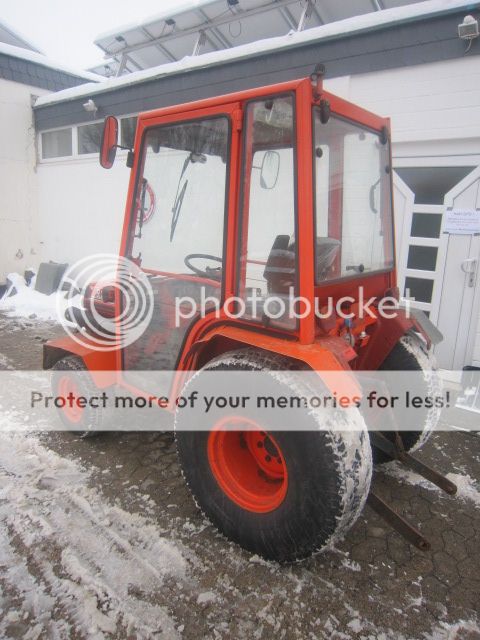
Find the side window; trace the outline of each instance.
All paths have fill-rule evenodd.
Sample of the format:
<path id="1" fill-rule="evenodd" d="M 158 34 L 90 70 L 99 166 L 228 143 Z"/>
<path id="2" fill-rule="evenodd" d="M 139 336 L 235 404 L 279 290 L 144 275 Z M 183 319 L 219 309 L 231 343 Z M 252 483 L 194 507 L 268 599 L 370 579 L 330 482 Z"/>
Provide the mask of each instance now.
<path id="1" fill-rule="evenodd" d="M 48 132 L 44 132 L 41 134 L 42 146 L 42 159 L 45 159 L 71 156 L 73 151 L 72 140 L 72 128 L 67 128 Z"/>
<path id="2" fill-rule="evenodd" d="M 295 136 L 293 98 L 288 96 L 256 101 L 248 104 L 246 116 L 244 162 L 244 191 L 242 201 L 242 225 L 240 254 L 239 295 L 245 301 L 247 318 L 282 327 L 295 328 L 295 321 L 288 318 L 286 299 L 293 294 L 296 284 L 295 207 Z M 259 298 L 253 305 L 252 298 Z"/>
<path id="3" fill-rule="evenodd" d="M 317 283 L 341 277 L 347 277 L 360 273 L 393 268 L 393 226 L 388 144 L 382 144 L 379 134 L 332 116 L 326 124 L 321 124 L 319 116 L 315 112 L 315 137 L 314 146 L 316 218 L 316 279 Z"/>
<path id="4" fill-rule="evenodd" d="M 84 154 L 99 153 L 103 129 L 103 122 L 90 124 L 78 126 L 77 130 L 78 142 L 78 154 L 80 155 Z"/>
<path id="5" fill-rule="evenodd" d="M 137 123 L 137 117 L 130 117 L 122 118 L 120 122 L 121 132 L 121 144 L 126 147 L 133 148 L 136 129 Z"/>

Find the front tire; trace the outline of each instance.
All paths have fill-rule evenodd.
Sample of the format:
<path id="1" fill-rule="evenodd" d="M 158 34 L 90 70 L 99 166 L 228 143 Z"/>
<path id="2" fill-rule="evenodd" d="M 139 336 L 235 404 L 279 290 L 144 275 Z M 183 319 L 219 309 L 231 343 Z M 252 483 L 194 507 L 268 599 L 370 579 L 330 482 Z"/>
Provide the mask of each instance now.
<path id="1" fill-rule="evenodd" d="M 204 513 L 223 534 L 249 551 L 270 560 L 285 562 L 299 560 L 328 547 L 347 532 L 362 510 L 369 490 L 372 464 L 368 433 L 358 409 L 341 410 L 337 409 L 317 410 L 305 416 L 304 431 L 275 431 L 275 424 L 257 424 L 248 409 L 238 409 L 236 415 L 229 417 L 230 424 L 214 425 L 212 431 L 187 431 L 191 426 L 182 415 L 182 411 L 177 411 L 175 423 L 177 448 L 181 466 L 188 485 L 197 503 Z M 296 371 L 287 371 L 290 363 L 283 358 L 247 349 L 226 354 L 210 362 L 187 383 L 187 387 L 195 384 L 206 371 L 260 371 L 272 374 L 276 384 L 304 396 L 315 392 Z M 328 425 L 335 425 L 335 430 L 328 430 Z"/>

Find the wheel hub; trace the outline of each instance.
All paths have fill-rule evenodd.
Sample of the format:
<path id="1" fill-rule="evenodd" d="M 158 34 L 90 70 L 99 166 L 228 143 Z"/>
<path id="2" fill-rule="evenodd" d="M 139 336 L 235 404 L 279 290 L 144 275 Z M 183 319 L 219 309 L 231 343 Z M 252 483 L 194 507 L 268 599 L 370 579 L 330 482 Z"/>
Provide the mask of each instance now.
<path id="1" fill-rule="evenodd" d="M 287 492 L 288 482 L 287 467 L 279 445 L 272 436 L 261 430 L 253 421 L 243 418 L 233 417 L 219 421 L 209 436 L 207 448 L 210 467 L 217 482 L 225 494 L 240 507 L 253 512 L 264 513 L 275 510 L 284 500 Z"/>

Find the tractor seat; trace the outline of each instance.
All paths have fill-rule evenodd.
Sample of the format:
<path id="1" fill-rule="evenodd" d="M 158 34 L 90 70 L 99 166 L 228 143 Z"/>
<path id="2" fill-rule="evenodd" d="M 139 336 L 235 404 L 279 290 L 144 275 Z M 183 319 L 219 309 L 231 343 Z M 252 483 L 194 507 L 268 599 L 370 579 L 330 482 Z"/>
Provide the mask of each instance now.
<path id="1" fill-rule="evenodd" d="M 269 293 L 284 294 L 288 294 L 289 288 L 294 286 L 295 278 L 295 257 L 294 244 L 290 242 L 290 235 L 277 235 L 271 249 L 268 257 L 263 275 L 267 283 L 267 289 Z"/>
<path id="2" fill-rule="evenodd" d="M 295 283 L 295 241 L 290 241 L 290 235 L 278 235 L 275 239 L 268 257 L 263 276 L 267 282 L 267 288 L 269 293 L 274 294 L 288 294 L 290 287 L 293 287 Z M 316 237 L 316 283 L 326 279 L 341 247 L 341 241 L 330 237 Z"/>

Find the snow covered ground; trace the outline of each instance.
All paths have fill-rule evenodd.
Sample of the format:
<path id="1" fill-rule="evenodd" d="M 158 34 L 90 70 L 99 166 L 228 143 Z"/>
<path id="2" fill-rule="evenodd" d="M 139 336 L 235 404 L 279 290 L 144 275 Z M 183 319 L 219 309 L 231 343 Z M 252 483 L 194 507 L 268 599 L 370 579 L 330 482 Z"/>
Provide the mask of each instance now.
<path id="1" fill-rule="evenodd" d="M 1 612 L 0 635 L 7 638 L 12 631 L 25 629 L 23 637 L 32 640 L 40 637 L 69 638 L 74 630 L 89 638 L 117 637 L 121 631 L 141 637 L 175 638 L 179 636 L 178 626 L 165 607 L 156 602 L 158 594 L 164 590 L 166 580 L 185 583 L 188 579 L 188 554 L 179 543 L 170 540 L 162 535 L 154 522 L 139 514 L 131 514 L 105 501 L 97 490 L 88 486 L 89 472 L 76 462 L 62 457 L 42 445 L 35 437 L 3 433 L 0 437 L 0 565 L 2 569 L 0 605 Z"/>
<path id="2" fill-rule="evenodd" d="M 373 561 L 377 571 L 369 571 L 367 564 L 351 559 L 349 551 L 335 550 L 321 562 L 315 561 L 290 568 L 281 567 L 245 553 L 215 536 L 211 527 L 185 520 L 167 529 L 155 520 L 151 501 L 146 500 L 144 509 L 125 509 L 120 502 L 109 500 L 95 484 L 98 468 L 58 454 L 35 435 L 0 434 L 0 638 L 95 638 L 197 638 L 191 625 L 185 637 L 185 608 L 192 607 L 200 629 L 206 620 L 214 638 L 270 638 L 285 625 L 288 614 L 294 618 L 289 624 L 292 634 L 277 637 L 395 640 L 456 640 L 480 637 L 480 628 L 472 616 L 449 622 L 445 603 L 439 603 L 440 619 L 420 636 L 395 631 L 386 613 L 389 597 L 382 594 L 376 581 L 379 562 Z M 429 605 L 421 568 L 396 602 L 397 615 L 406 622 Z M 383 611 L 384 626 L 380 627 L 366 612 L 361 597 L 349 588 L 350 579 L 366 581 L 373 609 Z M 469 479 L 463 481 L 462 500 L 478 507 L 478 493 Z M 197 538 L 206 532 L 221 554 L 206 555 Z M 217 573 L 213 583 L 202 584 L 202 578 L 214 568 Z M 232 613 L 241 622 L 234 634 L 229 632 Z M 306 633 L 299 616 L 310 618 L 311 633 Z M 346 619 L 340 623 L 337 604 L 345 611 Z M 247 621 L 254 614 L 259 633 Z M 401 481 L 416 482 L 415 476 L 401 476 Z"/>
<path id="3" fill-rule="evenodd" d="M 473 640 L 480 638 L 479 615 L 480 570 L 479 439 L 467 433 L 437 433 L 422 453 L 425 460 L 446 471 L 459 486 L 458 498 L 446 496 L 414 475 L 394 467 L 380 471 L 374 481 L 377 492 L 414 522 L 432 542 L 432 550 L 424 554 L 411 547 L 368 509 L 336 549 L 293 566 L 282 567 L 253 556 L 222 538 L 197 510 L 180 474 L 171 434 L 111 433 L 87 441 L 66 433 L 25 434 L 0 432 L 0 638 L 57 639 L 169 638 L 227 640 L 268 640 L 275 638 L 306 640 Z M 40 361 L 42 340 L 58 330 L 54 324 L 0 314 L 0 368 L 35 369 Z M 13 427 L 23 416 L 13 412 L 0 414 L 1 425 Z"/>

